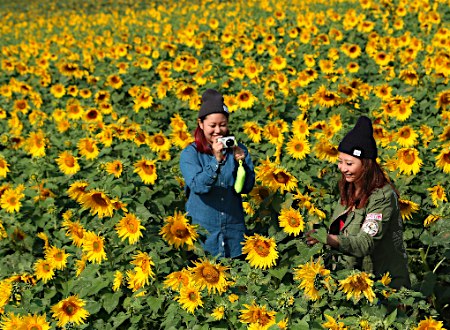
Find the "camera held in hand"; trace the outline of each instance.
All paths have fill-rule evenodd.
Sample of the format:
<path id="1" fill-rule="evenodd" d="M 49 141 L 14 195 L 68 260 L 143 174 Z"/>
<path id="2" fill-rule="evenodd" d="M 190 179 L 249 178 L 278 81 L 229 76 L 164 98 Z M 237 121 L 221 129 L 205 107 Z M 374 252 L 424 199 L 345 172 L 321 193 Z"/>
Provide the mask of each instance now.
<path id="1" fill-rule="evenodd" d="M 234 136 L 225 136 L 227 137 L 222 137 L 217 140 L 223 144 L 225 148 L 231 148 L 236 145 L 236 141 Z"/>

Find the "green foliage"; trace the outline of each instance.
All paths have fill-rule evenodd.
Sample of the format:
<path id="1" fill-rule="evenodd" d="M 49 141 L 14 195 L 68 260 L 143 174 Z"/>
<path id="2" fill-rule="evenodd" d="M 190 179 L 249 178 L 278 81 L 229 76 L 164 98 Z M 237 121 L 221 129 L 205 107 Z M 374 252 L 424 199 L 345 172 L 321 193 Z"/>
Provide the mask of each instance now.
<path id="1" fill-rule="evenodd" d="M 436 163 L 440 154 L 449 148 L 448 30 L 449 4 L 435 0 L 419 6 L 413 1 L 354 2 L 338 1 L 224 1 L 83 1 L 64 0 L 56 2 L 28 1 L 2 2 L 0 103 L 0 311 L 4 323 L 9 315 L 44 315 L 51 328 L 59 328 L 52 307 L 69 296 L 79 296 L 90 315 L 78 325 L 70 322 L 64 328 L 100 329 L 247 329 L 241 315 L 254 303 L 274 312 L 272 329 L 283 328 L 284 321 L 289 329 L 323 329 L 328 316 L 350 329 L 364 329 L 366 323 L 373 329 L 412 329 L 428 316 L 449 325 L 450 279 L 450 227 L 448 201 L 448 152 L 446 169 Z M 244 259 L 220 259 L 232 283 L 223 294 L 200 292 L 203 305 L 190 314 L 175 300 L 180 294 L 163 284 L 168 275 L 191 266 L 206 255 L 197 240 L 193 249 L 176 249 L 159 234 L 167 218 L 178 212 L 184 213 L 185 191 L 178 165 L 181 146 L 174 144 L 172 119 L 178 114 L 187 125 L 186 133 L 195 130 L 199 97 L 205 88 L 216 88 L 238 103 L 237 95 L 246 90 L 256 99 L 249 107 L 237 107 L 230 116 L 231 132 L 249 148 L 255 165 L 260 167 L 266 159 L 297 179 L 295 190 L 270 189 L 259 179 L 253 192 L 245 197 L 248 231 L 274 238 L 278 252 L 277 265 L 265 270 L 254 268 Z M 319 223 L 318 240 L 322 241 L 337 195 L 338 172 L 333 157 L 321 157 L 318 150 L 326 141 L 335 146 L 361 113 L 374 117 L 389 138 L 379 138 L 380 159 L 399 191 L 403 203 L 405 236 L 413 288 L 393 291 L 373 277 L 374 301 L 345 294 L 339 282 L 357 273 L 336 270 L 330 263 L 330 285 L 326 285 L 323 277 L 313 278 L 320 298 L 310 301 L 295 274 L 298 267 L 327 257 L 330 252 L 320 244 L 308 248 L 302 237 L 287 234 L 277 221 L 282 208 L 297 207 L 305 222 L 305 231 Z M 72 221 L 79 221 L 85 230 L 103 237 L 106 257 L 99 263 L 84 260 L 85 251 L 73 241 L 62 223 L 70 210 Z M 82 181 L 123 205 L 104 217 L 69 196 L 69 188 Z M 398 150 L 403 148 L 396 133 L 407 125 L 418 135 L 412 144 L 422 162 L 418 173 L 409 173 L 396 163 Z M 288 151 L 287 143 L 294 135 L 293 122 L 303 113 L 308 123 L 311 151 L 297 160 Z M 69 253 L 66 264 L 47 280 L 37 278 L 37 262 L 46 258 L 47 244 Z M 134 270 L 133 258 L 144 251 L 154 264 L 147 284 L 137 287 L 130 284 L 128 274 Z M 400 103 L 411 98 L 411 114 L 402 120 L 382 109 L 388 102 L 376 93 L 382 84 L 391 88 L 391 96 Z M 134 214 L 143 226 L 142 235 L 134 245 L 118 236 L 117 224 L 128 213 Z M 135 171 L 137 161 L 144 159 L 155 161 L 157 180 L 147 185 Z M 56 161 L 63 151 L 70 151 L 77 159 L 81 170 L 66 176 Z M 74 99 L 83 107 L 83 113 L 96 108 L 99 121 L 69 116 L 69 106 Z M 83 155 L 78 143 L 85 138 L 95 139 L 100 153 L 91 159 Z M 26 147 L 33 144 L 30 136 L 41 131 L 44 135 L 45 155 L 36 156 Z M 280 136 L 281 144 L 271 143 L 267 127 L 276 121 L 288 127 Z M 9 210 L 5 193 L 9 187 L 23 193 L 17 210 Z M 149 106 L 136 109 L 135 87 L 147 90 L 152 99 Z M 148 140 L 160 132 L 171 144 L 164 155 Z M 247 122 L 254 122 L 262 129 L 262 140 L 256 143 L 244 128 Z M 322 87 L 338 96 L 340 101 L 328 107 L 318 92 Z M 117 177 L 106 171 L 107 163 L 120 159 L 124 171 Z M 345 53 L 344 44 L 358 45 L 362 53 L 353 59 Z M 276 54 L 286 60 L 286 67 L 276 71 L 270 65 Z M 377 62 L 376 54 L 381 50 L 393 56 L 385 66 Z M 332 59 L 337 50 L 333 72 L 326 73 L 320 61 Z M 105 127 L 113 130 L 111 146 L 100 139 Z M 429 189 L 440 185 L 445 193 L 435 201 Z M 260 72 L 253 78 L 247 67 L 251 61 L 260 66 Z M 107 111 L 97 97 L 105 90 L 109 95 Z M 65 73 L 61 66 L 68 63 L 79 69 L 76 74 Z M 124 83 L 116 89 L 107 80 L 114 75 Z M 222 305 L 225 315 L 219 321 L 211 314 Z M 401 72 L 408 69 L 418 80 L 410 83 Z M 122 284 L 113 291 L 117 272 L 124 274 Z M 62 84 L 66 92 L 59 97 L 52 86 Z M 359 70 L 353 72 L 348 69 L 349 62 L 357 62 Z M 226 60 L 222 51 L 228 47 L 234 53 Z M 315 71 L 317 77 L 308 81 L 307 69 Z M 315 62 L 308 67 L 304 55 L 311 55 Z M 364 30 L 363 22 L 374 23 L 373 30 Z M 355 96 L 347 95 L 342 87 L 354 89 Z M 16 102 L 26 100 L 27 108 L 22 110 Z M 307 105 L 300 105 L 300 96 L 307 95 Z M 138 139 L 138 134 L 147 134 L 144 143 Z M 339 115 L 341 127 L 331 120 Z M 433 133 L 428 139 L 423 124 Z M 196 228 L 201 237 L 207 233 L 201 228 Z M 86 97 L 81 96 L 82 89 L 91 93 Z M 62 118 L 69 121 L 65 131 Z M 343 39 L 332 35 L 338 30 Z"/>

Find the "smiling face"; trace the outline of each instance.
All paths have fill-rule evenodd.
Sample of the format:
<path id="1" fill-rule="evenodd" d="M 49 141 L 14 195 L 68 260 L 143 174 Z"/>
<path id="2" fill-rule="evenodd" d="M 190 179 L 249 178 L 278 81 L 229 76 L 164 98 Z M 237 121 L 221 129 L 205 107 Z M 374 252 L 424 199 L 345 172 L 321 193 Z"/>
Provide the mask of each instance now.
<path id="1" fill-rule="evenodd" d="M 202 121 L 199 120 L 199 127 L 203 130 L 206 140 L 212 145 L 213 141 L 219 137 L 228 136 L 228 119 L 224 114 L 220 113 L 213 113 L 209 115 Z"/>
<path id="2" fill-rule="evenodd" d="M 364 171 L 362 162 L 360 159 L 345 153 L 339 152 L 338 159 L 338 167 L 341 172 L 344 176 L 347 182 L 351 182 L 355 183 L 359 181 L 362 176 Z"/>

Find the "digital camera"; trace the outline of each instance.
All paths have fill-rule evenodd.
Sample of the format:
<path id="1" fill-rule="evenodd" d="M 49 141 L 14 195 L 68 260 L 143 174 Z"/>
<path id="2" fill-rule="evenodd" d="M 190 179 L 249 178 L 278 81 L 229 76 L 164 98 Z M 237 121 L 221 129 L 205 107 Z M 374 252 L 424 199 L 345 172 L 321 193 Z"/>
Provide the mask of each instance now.
<path id="1" fill-rule="evenodd" d="M 222 137 L 217 140 L 223 144 L 225 148 L 232 148 L 236 143 L 235 137 L 233 136 L 225 136 L 227 137 Z"/>

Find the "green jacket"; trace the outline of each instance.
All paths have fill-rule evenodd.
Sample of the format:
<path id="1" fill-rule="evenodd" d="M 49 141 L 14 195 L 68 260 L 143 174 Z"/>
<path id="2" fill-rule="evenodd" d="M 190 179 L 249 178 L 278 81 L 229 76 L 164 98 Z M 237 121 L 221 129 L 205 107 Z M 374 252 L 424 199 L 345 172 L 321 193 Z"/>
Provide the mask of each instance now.
<path id="1" fill-rule="evenodd" d="M 375 274 L 378 278 L 389 271 L 392 281 L 390 286 L 394 288 L 410 287 L 407 257 L 403 240 L 403 228 L 397 195 L 388 183 L 383 187 L 375 190 L 370 196 L 365 207 L 360 209 L 349 210 L 339 202 L 333 213 L 332 222 L 347 212 L 346 219 L 338 237 L 339 245 L 339 251 L 343 253 L 340 259 L 346 269 L 358 269 Z"/>

